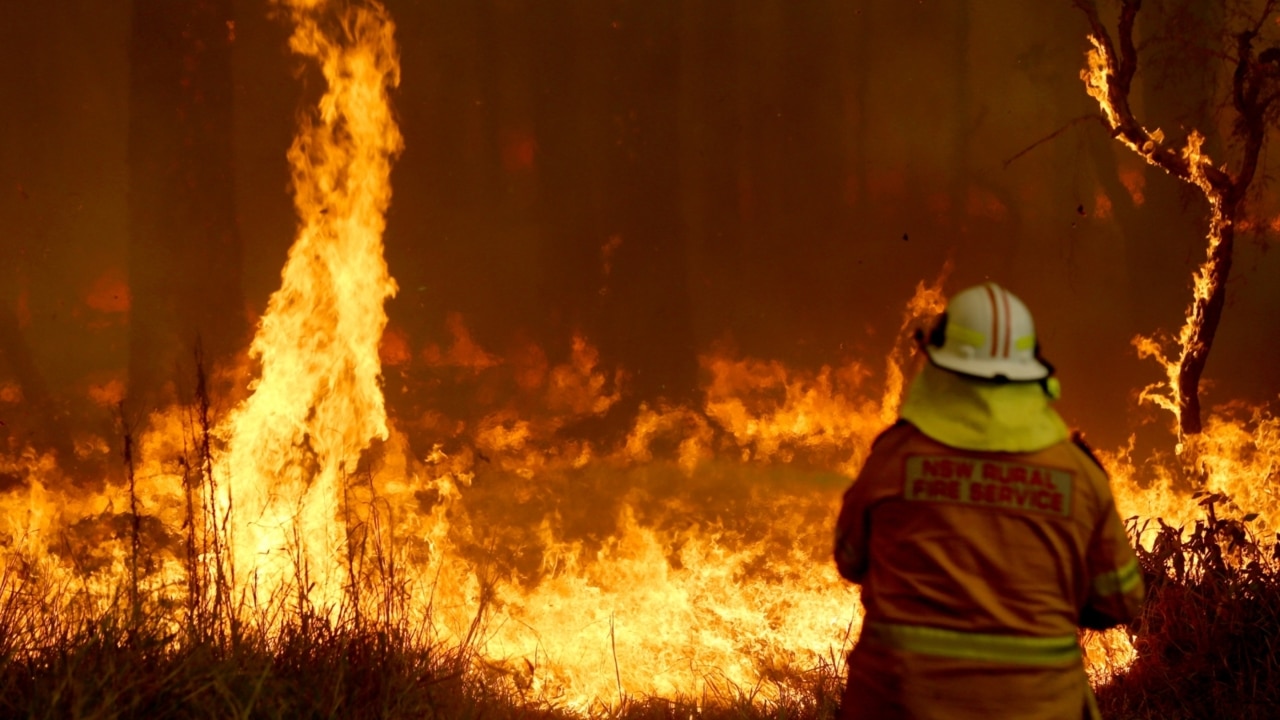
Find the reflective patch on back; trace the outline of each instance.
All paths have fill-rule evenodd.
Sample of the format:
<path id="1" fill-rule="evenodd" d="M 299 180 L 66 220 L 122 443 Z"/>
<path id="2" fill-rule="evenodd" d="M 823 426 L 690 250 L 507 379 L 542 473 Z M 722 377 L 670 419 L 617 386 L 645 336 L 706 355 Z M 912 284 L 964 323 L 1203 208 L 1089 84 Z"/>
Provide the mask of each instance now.
<path id="1" fill-rule="evenodd" d="M 962 456 L 912 455 L 905 459 L 903 498 L 910 501 L 941 502 L 1015 511 L 1039 513 L 1069 517 L 1074 474 L 1066 470 L 1022 463 L 988 460 Z"/>

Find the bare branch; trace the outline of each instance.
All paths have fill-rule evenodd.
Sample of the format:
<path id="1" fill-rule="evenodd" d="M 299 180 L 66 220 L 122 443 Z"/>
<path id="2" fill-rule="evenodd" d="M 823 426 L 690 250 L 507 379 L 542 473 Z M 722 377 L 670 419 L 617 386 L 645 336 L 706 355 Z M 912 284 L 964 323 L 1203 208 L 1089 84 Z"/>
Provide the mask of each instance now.
<path id="1" fill-rule="evenodd" d="M 1251 31 L 1244 31 L 1237 36 L 1237 49 L 1238 57 L 1232 83 L 1233 91 L 1233 99 L 1236 110 L 1243 115 L 1247 114 L 1247 109 L 1251 102 L 1251 98 L 1247 97 L 1249 91 L 1246 88 L 1249 65 L 1252 60 L 1252 41 L 1255 33 Z M 1256 98 L 1256 87 L 1254 93 Z"/>
<path id="2" fill-rule="evenodd" d="M 1136 120 L 1130 107 L 1129 96 L 1132 80 L 1137 68 L 1137 57 L 1132 35 L 1137 14 L 1141 6 L 1141 0 L 1123 0 L 1118 31 L 1121 50 L 1118 62 L 1114 41 L 1098 13 L 1094 0 L 1076 0 L 1076 4 L 1085 14 L 1091 29 L 1091 36 L 1096 47 L 1093 53 L 1104 66 L 1103 78 L 1087 78 L 1091 92 L 1101 104 L 1113 134 L 1150 162 L 1177 178 L 1189 182 L 1195 182 L 1201 177 L 1222 192 L 1231 186 L 1231 177 L 1211 165 L 1199 165 L 1194 168 L 1182 150 L 1171 148 L 1164 143 L 1162 137 L 1152 135 Z"/>
<path id="3" fill-rule="evenodd" d="M 1109 131 L 1104 117 L 1097 113 L 1091 113 L 1074 118 L 1061 127 L 1044 137 L 1037 140 L 1004 161 L 1002 167 L 1006 170 L 1010 164 L 1033 150 L 1040 145 L 1052 140 L 1076 125 L 1093 119 L 1101 123 Z"/>
<path id="4" fill-rule="evenodd" d="M 1242 202 L 1257 169 L 1258 160 L 1265 138 L 1268 112 L 1277 96 L 1276 85 L 1280 70 L 1274 57 L 1275 49 L 1265 51 L 1256 58 L 1252 49 L 1256 31 L 1244 31 L 1237 36 L 1239 58 L 1233 77 L 1233 101 L 1238 115 L 1235 132 L 1243 138 L 1244 144 L 1241 166 L 1226 197 L 1227 202 L 1234 204 Z M 1265 9 L 1256 26 L 1260 27 L 1275 5 L 1277 0 L 1269 0 Z M 1264 86 L 1269 92 L 1263 94 Z"/>
<path id="5" fill-rule="evenodd" d="M 1254 25 L 1251 31 L 1255 36 L 1259 33 L 1269 17 L 1274 11 L 1277 4 L 1277 0 L 1267 0 Z"/>

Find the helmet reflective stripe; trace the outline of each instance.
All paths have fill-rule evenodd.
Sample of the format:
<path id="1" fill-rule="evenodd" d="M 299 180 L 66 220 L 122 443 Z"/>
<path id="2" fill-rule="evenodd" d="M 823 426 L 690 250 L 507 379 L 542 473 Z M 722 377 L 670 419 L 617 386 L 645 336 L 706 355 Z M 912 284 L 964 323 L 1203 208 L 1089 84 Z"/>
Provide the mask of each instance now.
<path id="1" fill-rule="evenodd" d="M 1010 358 L 1011 315 L 1009 295 L 1005 289 L 993 283 L 987 283 L 983 286 L 986 291 L 991 305 L 992 323 L 992 345 L 991 356 L 996 357 Z"/>
<path id="2" fill-rule="evenodd" d="M 1001 357 L 1000 347 L 1001 329 L 1002 325 L 1000 321 L 1001 316 L 1000 309 L 1001 304 L 997 299 L 997 292 L 1002 293 L 1002 289 L 992 283 L 988 283 L 983 286 L 986 291 L 991 307 L 992 337 L 991 357 Z M 1008 324 L 1009 315 L 1007 301 L 1005 297 L 1003 332 L 1005 350 L 1003 356 L 1007 357 L 1007 349 L 1009 329 Z"/>
<path id="3" fill-rule="evenodd" d="M 1002 378 L 1012 381 L 1027 381 L 1040 380 L 1050 375 L 1050 370 L 1037 359 L 1034 324 L 1030 313 L 1020 299 L 996 283 L 987 283 L 961 291 L 953 296 L 947 306 L 944 332 L 937 334 L 925 350 L 935 365 L 960 373 L 983 378 Z"/>
<path id="4" fill-rule="evenodd" d="M 960 325 L 956 323 L 948 323 L 945 334 L 948 340 L 956 340 L 978 348 L 986 344 L 986 337 L 984 334 Z"/>
<path id="5" fill-rule="evenodd" d="M 1010 354 L 1011 314 L 1009 304 L 1009 300 L 1007 291 L 997 286 L 994 286 L 998 291 L 1001 298 L 1003 310 L 1003 319 L 1004 337 L 1002 346 L 1003 350 L 1002 355 L 1004 358 L 1008 358 Z"/>

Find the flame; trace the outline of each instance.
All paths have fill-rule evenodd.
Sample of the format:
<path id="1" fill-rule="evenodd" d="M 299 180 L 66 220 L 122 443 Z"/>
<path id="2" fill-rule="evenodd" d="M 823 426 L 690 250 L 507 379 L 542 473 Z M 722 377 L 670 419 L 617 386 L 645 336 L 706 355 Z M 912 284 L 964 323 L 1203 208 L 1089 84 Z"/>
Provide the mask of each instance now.
<path id="1" fill-rule="evenodd" d="M 1134 461 L 1135 441 L 1132 437 L 1125 448 L 1097 453 L 1111 476 L 1119 513 L 1133 522 L 1139 544 L 1151 551 L 1163 523 L 1183 530 L 1183 537 L 1206 517 L 1206 503 L 1218 496 L 1213 511 L 1217 517 L 1240 521 L 1251 539 L 1272 554 L 1276 529 L 1280 529 L 1280 499 L 1275 488 L 1280 477 L 1280 420 L 1266 405 L 1235 401 L 1221 405 L 1208 415 L 1202 433 L 1181 440 L 1173 454 L 1159 454 L 1141 463 Z M 1090 633 L 1086 645 L 1086 656 L 1094 682 L 1103 682 L 1124 672 L 1138 656 L 1131 637 L 1126 630 L 1119 629 L 1103 633 Z M 1156 396 L 1154 402 L 1169 402 L 1168 397 Z"/>
<path id="2" fill-rule="evenodd" d="M 948 258 L 932 284 L 918 283 L 911 299 L 907 303 L 897 335 L 899 340 L 890 354 L 887 365 L 885 387 L 881 402 L 880 421 L 887 426 L 896 420 L 905 386 L 905 368 L 913 354 L 914 347 L 909 344 L 912 337 L 912 328 L 920 325 L 926 318 L 931 319 L 944 311 L 946 306 L 946 297 L 942 289 L 943 284 L 953 270 L 953 262 Z"/>
<path id="3" fill-rule="evenodd" d="M 1193 128 L 1179 153 L 1186 166 L 1186 175 L 1179 178 L 1199 187 L 1210 204 L 1210 221 L 1205 258 L 1193 275 L 1193 296 L 1177 339 L 1178 356 L 1176 361 L 1171 360 L 1158 339 L 1151 336 L 1138 336 L 1133 340 L 1141 356 L 1153 358 L 1165 369 L 1165 381 L 1147 387 L 1141 393 L 1142 398 L 1171 413 L 1181 437 L 1182 420 L 1180 370 L 1187 357 L 1204 350 L 1196 336 L 1205 321 L 1205 309 L 1219 282 L 1215 272 L 1215 254 L 1231 224 L 1224 211 L 1224 196 L 1209 180 L 1206 169 L 1213 167 L 1213 162 L 1202 150 L 1205 137 Z M 1157 160 L 1158 151 L 1164 150 L 1164 133 L 1158 129 L 1150 131 L 1139 125 L 1133 133 L 1123 131 L 1122 119 L 1111 100 L 1114 61 L 1100 37 L 1089 35 L 1092 49 L 1087 52 L 1087 68 L 1081 72 L 1087 93 L 1097 101 L 1107 123 L 1115 137 L 1150 164 L 1176 176 L 1170 167 Z M 1134 195 L 1135 203 L 1139 202 L 1140 187 L 1137 193 L 1122 173 L 1122 180 Z M 1178 453 L 1185 451 L 1184 438 L 1180 437 Z"/>
<path id="4" fill-rule="evenodd" d="M 1254 519 L 1253 532 L 1276 527 L 1278 503 L 1270 487 L 1280 465 L 1280 436 L 1276 420 L 1263 406 L 1229 402 L 1212 412 L 1199 434 L 1183 433 L 1181 369 L 1188 358 L 1205 351 L 1198 333 L 1205 323 L 1209 299 L 1220 289 L 1215 256 L 1232 226 L 1225 210 L 1225 195 L 1207 176 L 1214 162 L 1202 151 L 1204 137 L 1193 128 L 1177 155 L 1186 167 L 1176 169 L 1164 144 L 1164 132 L 1135 125 L 1126 126 L 1111 99 L 1114 62 L 1101 38 L 1091 34 L 1086 69 L 1080 73 L 1088 94 L 1097 101 L 1114 136 L 1145 161 L 1199 188 L 1209 202 L 1210 216 L 1205 258 L 1193 275 L 1192 299 L 1175 340 L 1161 334 L 1137 335 L 1132 341 L 1140 358 L 1154 359 L 1164 370 L 1165 379 L 1141 389 L 1139 399 L 1171 413 L 1177 433 L 1174 458 L 1157 455 L 1139 467 L 1132 460 L 1135 442 L 1131 437 L 1129 447 L 1102 455 L 1114 480 L 1118 508 L 1123 516 L 1144 520 L 1138 528 L 1138 543 L 1154 541 L 1153 518 L 1184 529 L 1203 518 L 1202 497 L 1221 495 L 1227 505 L 1217 511 L 1233 517 Z M 1120 631 L 1092 636 L 1088 651 L 1094 677 L 1100 680 L 1123 671 L 1137 656 L 1130 638 Z M 1136 205 L 1143 201 L 1141 175 L 1120 174 Z"/>
<path id="5" fill-rule="evenodd" d="M 453 340 L 452 344 L 447 352 L 442 352 L 438 346 L 430 345 L 422 353 L 424 361 L 433 366 L 451 366 L 470 369 L 477 372 L 499 364 L 499 360 L 487 352 L 473 339 L 460 314 L 456 313 L 449 313 L 446 318 L 446 326 Z"/>
<path id="6" fill-rule="evenodd" d="M 464 649 L 473 673 L 524 698 L 591 713 L 637 695 L 778 698 L 791 676 L 838 666 L 862 624 L 856 588 L 840 581 L 830 559 L 831 526 L 841 493 L 878 432 L 895 419 L 915 350 L 908 331 L 944 308 L 943 282 L 951 268 L 915 287 L 882 372 L 858 359 L 808 369 L 717 350 L 701 356 L 702 397 L 693 404 L 643 403 L 628 411 L 626 371 L 605 366 L 587 336 L 573 336 L 562 363 L 532 344 L 505 358 L 483 347 L 457 314 L 446 319 L 453 345 L 412 353 L 407 336 L 385 330 L 384 302 L 396 291 L 382 257 L 383 218 L 390 199 L 389 169 L 402 144 L 386 98 L 398 79 L 392 22 L 377 4 L 333 11 L 327 2 L 285 3 L 295 27 L 291 47 L 319 63 L 330 85 L 290 151 L 301 228 L 250 350 L 259 370 L 250 395 L 219 419 L 204 400 L 156 413 L 129 439 L 127 477 L 73 478 L 52 452 L 14 445 L 0 455 L 0 542 L 8 574 L 0 595 L 52 616 L 76 619 L 111 609 L 124 588 L 178 626 L 230 617 L 269 631 L 293 618 L 346 613 L 427 629 L 430 641 Z M 1230 495 L 1228 512 L 1257 513 L 1254 529 L 1275 528 L 1280 514 L 1270 482 L 1280 474 L 1280 420 L 1263 407 L 1236 402 L 1215 408 L 1194 444 L 1195 466 L 1170 453 L 1137 461 L 1134 445 L 1099 454 L 1111 473 L 1121 514 L 1188 524 L 1200 516 L 1194 487 Z M 380 352 L 402 372 L 448 372 L 461 389 L 476 384 L 479 410 L 457 418 L 436 407 L 409 418 L 388 418 L 380 385 Z M 1126 634 L 1092 636 L 1086 649 L 1095 678 L 1122 671 L 1137 652 Z M 118 465 L 119 444 L 88 434 L 76 442 L 77 460 Z M 1139 338 L 1139 349 L 1168 366 L 1165 343 Z M 18 403 L 22 388 L 0 384 L 0 403 Z M 1175 398 L 1150 387 L 1145 395 L 1157 403 Z M 39 647 L 38 623 L 21 647 Z"/>
<path id="7" fill-rule="evenodd" d="M 293 170 L 293 192 L 301 225 L 282 274 L 282 284 L 270 300 L 249 352 L 262 366 L 251 395 L 216 430 L 226 449 L 219 463 L 220 474 L 228 479 L 216 512 L 230 519 L 230 562 L 238 582 L 252 587 L 255 602 L 274 598 L 290 580 L 306 583 L 305 597 L 316 607 L 329 607 L 341 598 L 343 538 L 337 522 L 346 484 L 371 441 L 389 436 L 380 381 L 379 341 L 387 320 L 382 303 L 397 291 L 382 258 L 383 217 L 391 199 L 390 164 L 403 147 L 387 93 L 400 79 L 393 24 L 381 5 L 355 5 L 335 10 L 319 0 L 295 0 L 282 3 L 294 25 L 290 49 L 320 65 L 328 85 L 313 114 L 307 115 L 288 154 Z"/>
<path id="8" fill-rule="evenodd" d="M 838 580 L 829 559 L 830 525 L 841 492 L 900 397 L 901 383 L 858 362 L 806 369 L 720 351 L 702 356 L 703 396 L 697 405 L 642 405 L 616 441 L 569 433 L 576 423 L 616 412 L 626 375 L 602 367 L 592 344 L 578 336 L 564 363 L 546 368 L 523 396 L 474 418 L 445 419 L 411 438 L 391 424 L 374 462 L 346 482 L 325 516 L 338 533 L 302 525 L 293 536 L 274 540 L 305 559 L 293 542 L 336 543 L 344 561 L 325 575 L 310 567 L 308 603 L 357 604 L 372 617 L 425 624 L 434 643 L 466 649 L 473 671 L 525 698 L 585 712 L 601 711 L 630 696 L 730 696 L 743 688 L 759 688 L 758 702 L 779 696 L 790 677 L 815 667 L 836 667 L 862 622 L 855 588 Z M 65 614 L 103 607 L 129 575 L 128 492 L 119 483 L 76 488 L 52 456 L 28 449 L 0 457 L 0 478 L 16 478 L 4 487 L 3 539 L 11 568 L 21 558 L 26 592 Z M 178 408 L 154 415 L 136 443 L 136 500 L 144 525 L 147 560 L 140 564 L 140 593 L 182 597 L 189 567 L 181 545 L 189 492 L 210 490 L 185 478 L 201 433 L 200 412 Z M 1211 412 L 1198 450 L 1206 487 L 1230 494 L 1238 512 L 1260 512 L 1254 528 L 1274 527 L 1280 513 L 1269 483 L 1280 471 L 1280 420 L 1261 408 L 1238 403 Z M 1138 463 L 1132 447 L 1099 453 L 1112 474 L 1121 515 L 1190 523 L 1199 516 L 1181 460 L 1171 454 Z M 1122 671 L 1137 655 L 1127 634 L 1115 632 L 1088 638 L 1089 669 L 1097 681 Z M 296 565 L 277 565 L 269 554 L 235 557 L 235 577 L 257 577 L 260 603 L 268 599 L 265 580 L 277 577 L 276 593 L 297 593 Z M 904 310 L 903 328 L 939 308 L 940 286 L 922 282 Z M 194 544 L 207 582 L 218 573 L 217 524 Z M 501 358 L 476 345 L 495 364 L 460 375 L 501 374 L 513 381 L 526 371 L 527 360 Z M 890 353 L 888 367 L 905 367 L 912 344 L 904 341 Z M 304 610 L 286 603 L 285 615 Z"/>
<path id="9" fill-rule="evenodd" d="M 408 364 L 412 358 L 409 340 L 406 333 L 400 329 L 387 328 L 382 336 L 379 351 L 380 362 L 388 366 L 403 366 Z"/>
<path id="10" fill-rule="evenodd" d="M 856 589 L 840 581 L 829 558 L 830 522 L 842 491 L 901 392 L 901 372 L 912 346 L 902 342 L 890 361 L 899 379 L 893 388 L 874 386 L 872 369 L 856 361 L 810 370 L 718 352 L 700 358 L 706 382 L 699 405 L 642 405 L 617 442 L 565 435 L 572 424 L 613 413 L 622 396 L 626 374 L 601 367 L 598 353 L 585 337 L 573 337 L 567 359 L 520 386 L 537 396 L 536 408 L 501 407 L 482 416 L 431 425 L 435 443 L 424 455 L 390 423 L 376 460 L 352 482 L 353 461 L 379 428 L 362 420 L 368 407 L 348 398 L 335 416 L 318 394 L 266 411 L 275 371 L 292 366 L 293 393 L 313 387 L 313 367 L 355 362 L 347 354 L 317 364 L 315 353 L 335 343 L 268 345 L 265 333 L 290 306 L 283 291 L 273 301 L 254 347 L 263 370 L 252 395 L 212 429 L 199 406 L 155 413 L 134 445 L 135 491 L 110 483 L 85 491 L 65 478 L 54 457 L 29 450 L 5 459 L 0 474 L 21 479 L 5 496 L 5 548 L 42 579 L 35 588 L 70 587 L 57 612 L 108 608 L 115 590 L 136 572 L 140 597 L 198 596 L 210 607 L 219 602 L 251 621 L 358 607 L 373 617 L 425 623 L 435 641 L 468 649 L 478 672 L 529 697 L 586 712 L 640 695 L 726 696 L 755 687 L 761 703 L 779 695 L 789 674 L 838 665 L 861 625 Z M 462 372 L 524 377 L 544 352 L 504 361 L 472 341 L 465 355 L 494 361 Z M 904 313 L 904 327 L 939 308 L 941 279 L 920 285 Z M 144 521 L 143 559 L 130 549 L 131 506 Z M 212 432 L 214 466 L 205 474 L 196 465 Z M 84 529 L 69 551 L 57 547 L 70 528 Z M 376 359 L 379 345 L 373 337 L 360 349 Z M 325 389 L 353 393 L 360 386 L 329 383 Z M 291 417 L 282 411 L 306 404 L 310 413 Z M 112 453 L 104 444 L 90 449 L 101 458 Z M 458 319 L 454 336 L 471 338 Z M 261 413 L 267 426 L 247 425 Z M 344 442 L 345 451 L 320 452 Z"/>

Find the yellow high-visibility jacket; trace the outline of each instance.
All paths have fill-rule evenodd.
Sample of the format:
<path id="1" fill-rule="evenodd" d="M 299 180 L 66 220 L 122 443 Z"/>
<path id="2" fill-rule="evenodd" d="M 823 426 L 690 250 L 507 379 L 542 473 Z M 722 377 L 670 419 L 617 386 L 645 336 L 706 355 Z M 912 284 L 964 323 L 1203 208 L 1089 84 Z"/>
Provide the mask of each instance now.
<path id="1" fill-rule="evenodd" d="M 1139 613 L 1144 591 L 1140 570 L 1116 510 L 1107 475 L 1082 444 L 1065 438 L 1037 451 L 1011 453 L 959 449 L 930 438 L 909 422 L 901 421 L 878 437 L 860 474 L 845 494 L 836 529 L 835 560 L 841 575 L 859 585 L 866 614 L 861 636 L 849 658 L 849 678 L 841 716 L 890 720 L 901 718 L 1078 720 L 1098 716 L 1083 666 L 1078 628 L 1102 629 L 1132 621 Z"/>

